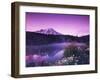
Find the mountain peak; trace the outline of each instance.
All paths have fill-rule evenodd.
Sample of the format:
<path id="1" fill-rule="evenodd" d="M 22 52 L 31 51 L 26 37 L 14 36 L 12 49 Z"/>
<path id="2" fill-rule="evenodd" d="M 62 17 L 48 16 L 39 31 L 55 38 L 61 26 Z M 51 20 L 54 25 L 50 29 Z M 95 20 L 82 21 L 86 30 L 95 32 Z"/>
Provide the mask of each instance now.
<path id="1" fill-rule="evenodd" d="M 52 28 L 47 28 L 49 29 L 41 29 L 37 31 L 34 32 L 44 34 L 51 35 L 62 35 L 62 34 L 56 31 Z"/>

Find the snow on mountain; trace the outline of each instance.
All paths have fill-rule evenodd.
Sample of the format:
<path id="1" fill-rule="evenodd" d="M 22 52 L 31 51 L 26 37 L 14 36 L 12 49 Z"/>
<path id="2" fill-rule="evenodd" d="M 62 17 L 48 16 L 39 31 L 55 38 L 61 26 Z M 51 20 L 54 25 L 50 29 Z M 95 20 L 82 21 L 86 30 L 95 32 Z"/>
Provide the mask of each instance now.
<path id="1" fill-rule="evenodd" d="M 42 29 L 34 32 L 38 33 L 50 35 L 62 35 L 62 34 L 58 32 L 51 28 L 47 28 L 49 29 Z"/>

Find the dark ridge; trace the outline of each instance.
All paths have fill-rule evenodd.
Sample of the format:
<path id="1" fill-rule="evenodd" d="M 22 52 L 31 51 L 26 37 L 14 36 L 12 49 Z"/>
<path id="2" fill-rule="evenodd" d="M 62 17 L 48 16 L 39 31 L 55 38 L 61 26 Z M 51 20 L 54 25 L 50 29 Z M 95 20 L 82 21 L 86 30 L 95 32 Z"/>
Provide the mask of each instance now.
<path id="1" fill-rule="evenodd" d="M 89 35 L 78 37 L 79 36 L 65 35 L 56 35 L 48 34 L 50 35 L 46 34 L 48 35 L 39 33 L 31 32 L 26 32 L 26 45 L 37 45 L 48 44 L 55 43 L 68 42 L 75 42 L 73 41 L 78 42 L 83 42 L 87 44 L 89 44 Z"/>

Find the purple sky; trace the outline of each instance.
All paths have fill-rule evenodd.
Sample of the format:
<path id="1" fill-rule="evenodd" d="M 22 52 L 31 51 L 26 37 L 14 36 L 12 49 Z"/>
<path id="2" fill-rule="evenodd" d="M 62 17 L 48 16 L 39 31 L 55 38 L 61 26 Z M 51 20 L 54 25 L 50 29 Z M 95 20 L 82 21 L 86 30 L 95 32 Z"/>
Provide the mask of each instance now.
<path id="1" fill-rule="evenodd" d="M 35 31 L 42 29 L 52 28 L 58 32 L 62 33 L 63 34 L 69 35 L 80 36 L 89 34 L 89 15 L 81 15 L 65 14 L 59 14 L 43 13 L 35 13 L 27 12 L 26 15 L 26 31 L 34 32 Z"/>

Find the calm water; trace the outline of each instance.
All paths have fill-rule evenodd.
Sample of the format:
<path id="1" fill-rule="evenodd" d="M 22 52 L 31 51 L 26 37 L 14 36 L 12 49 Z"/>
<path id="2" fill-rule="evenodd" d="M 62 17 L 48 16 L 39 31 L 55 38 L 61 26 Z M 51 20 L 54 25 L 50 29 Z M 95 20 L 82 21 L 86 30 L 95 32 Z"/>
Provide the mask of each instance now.
<path id="1" fill-rule="evenodd" d="M 34 46 L 26 46 L 26 66 L 29 67 L 40 66 L 44 66 L 55 65 L 55 62 L 62 59 L 64 56 L 64 51 L 65 47 L 69 46 L 71 43 L 57 43 L 53 44 L 44 45 Z M 84 43 L 76 43 L 75 45 L 79 46 L 86 45 Z"/>

